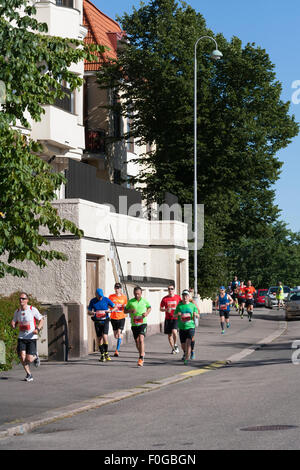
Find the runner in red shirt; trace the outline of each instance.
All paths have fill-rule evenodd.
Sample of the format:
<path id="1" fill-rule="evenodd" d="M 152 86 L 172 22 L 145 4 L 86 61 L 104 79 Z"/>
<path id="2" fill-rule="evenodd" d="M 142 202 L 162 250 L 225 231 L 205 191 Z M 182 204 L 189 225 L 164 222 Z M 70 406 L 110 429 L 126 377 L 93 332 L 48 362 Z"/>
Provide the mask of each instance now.
<path id="1" fill-rule="evenodd" d="M 168 335 L 169 343 L 172 349 L 172 354 L 176 354 L 179 353 L 179 349 L 177 345 L 177 333 L 178 329 L 177 320 L 174 313 L 178 304 L 181 300 L 180 296 L 175 294 L 175 289 L 174 285 L 168 285 L 168 295 L 162 298 L 160 306 L 160 310 L 165 312 L 164 333 Z"/>
<path id="2" fill-rule="evenodd" d="M 248 315 L 248 319 L 250 323 L 252 320 L 253 311 L 254 303 L 254 295 L 256 292 L 256 290 L 252 284 L 251 280 L 247 280 L 247 285 L 245 289 L 246 299 L 246 307 Z"/>

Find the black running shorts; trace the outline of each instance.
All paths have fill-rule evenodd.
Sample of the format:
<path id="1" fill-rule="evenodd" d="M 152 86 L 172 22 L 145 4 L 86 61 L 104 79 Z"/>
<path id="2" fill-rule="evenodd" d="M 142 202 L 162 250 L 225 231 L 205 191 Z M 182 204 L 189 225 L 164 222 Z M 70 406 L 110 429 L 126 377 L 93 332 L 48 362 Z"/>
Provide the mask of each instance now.
<path id="1" fill-rule="evenodd" d="M 35 339 L 23 339 L 19 338 L 17 348 L 18 353 L 19 355 L 21 351 L 25 351 L 26 353 L 26 355 L 31 355 L 33 356 L 37 354 L 37 340 Z"/>
<path id="2" fill-rule="evenodd" d="M 107 335 L 109 331 L 109 319 L 106 319 L 106 320 L 102 322 L 98 321 L 95 321 L 95 328 L 96 334 L 98 338 L 102 337 L 104 334 Z"/>
<path id="3" fill-rule="evenodd" d="M 195 335 L 195 329 L 193 328 L 189 328 L 191 329 L 183 330 L 179 330 L 179 334 L 181 343 L 184 344 L 188 338 L 189 339 L 192 340 Z"/>
<path id="4" fill-rule="evenodd" d="M 141 335 L 146 336 L 147 326 L 147 324 L 141 324 L 143 325 L 136 326 L 132 326 L 131 329 L 135 340 L 137 339 L 139 335 Z"/>
<path id="5" fill-rule="evenodd" d="M 165 319 L 164 326 L 164 334 L 172 334 L 173 329 L 174 330 L 178 330 L 178 320 L 176 319 L 171 320 L 167 319 Z"/>
<path id="6" fill-rule="evenodd" d="M 125 322 L 125 318 L 119 320 L 113 319 L 111 319 L 111 323 L 112 325 L 113 331 L 116 331 L 120 329 L 122 331 L 124 330 Z"/>

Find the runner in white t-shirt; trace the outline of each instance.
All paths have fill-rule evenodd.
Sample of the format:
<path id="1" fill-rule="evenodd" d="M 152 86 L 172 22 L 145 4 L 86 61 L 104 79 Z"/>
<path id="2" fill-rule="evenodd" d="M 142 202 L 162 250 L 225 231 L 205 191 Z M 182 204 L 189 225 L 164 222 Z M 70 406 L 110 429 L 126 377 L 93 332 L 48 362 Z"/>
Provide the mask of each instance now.
<path id="1" fill-rule="evenodd" d="M 28 305 L 28 295 L 23 292 L 20 296 L 20 308 L 15 311 L 11 324 L 13 328 L 19 327 L 18 344 L 18 352 L 22 364 L 26 373 L 25 381 L 30 382 L 34 380 L 30 372 L 30 365 L 34 360 L 37 367 L 39 365 L 39 361 L 36 344 L 38 337 L 38 335 L 44 323 L 43 317 L 35 307 Z M 35 325 L 38 321 L 38 326 Z"/>

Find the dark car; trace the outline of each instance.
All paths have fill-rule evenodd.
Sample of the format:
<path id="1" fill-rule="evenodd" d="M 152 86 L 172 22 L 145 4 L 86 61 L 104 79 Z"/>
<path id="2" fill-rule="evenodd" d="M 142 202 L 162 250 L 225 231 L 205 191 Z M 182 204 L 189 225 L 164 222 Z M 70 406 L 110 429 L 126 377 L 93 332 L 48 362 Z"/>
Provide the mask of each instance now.
<path id="1" fill-rule="evenodd" d="M 265 306 L 265 296 L 267 295 L 268 289 L 259 289 L 258 288 L 257 293 L 255 296 L 255 307 L 261 306 Z"/>
<path id="2" fill-rule="evenodd" d="M 285 316 L 286 320 L 289 320 L 295 318 L 300 318 L 300 289 L 298 290 L 293 289 L 293 290 L 289 295 L 286 301 L 285 306 Z"/>

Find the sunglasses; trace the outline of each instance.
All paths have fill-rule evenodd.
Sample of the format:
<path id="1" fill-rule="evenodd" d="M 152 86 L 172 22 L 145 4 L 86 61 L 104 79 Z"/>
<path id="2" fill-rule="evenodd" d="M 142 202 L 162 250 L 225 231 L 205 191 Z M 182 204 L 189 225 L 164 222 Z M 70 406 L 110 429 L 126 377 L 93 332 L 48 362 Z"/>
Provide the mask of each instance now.
<path id="1" fill-rule="evenodd" d="M 174 290 L 174 288 L 168 288 L 168 290 Z"/>
<path id="2" fill-rule="evenodd" d="M 27 298 L 21 297 L 20 296 L 19 300 L 29 300 Z"/>

